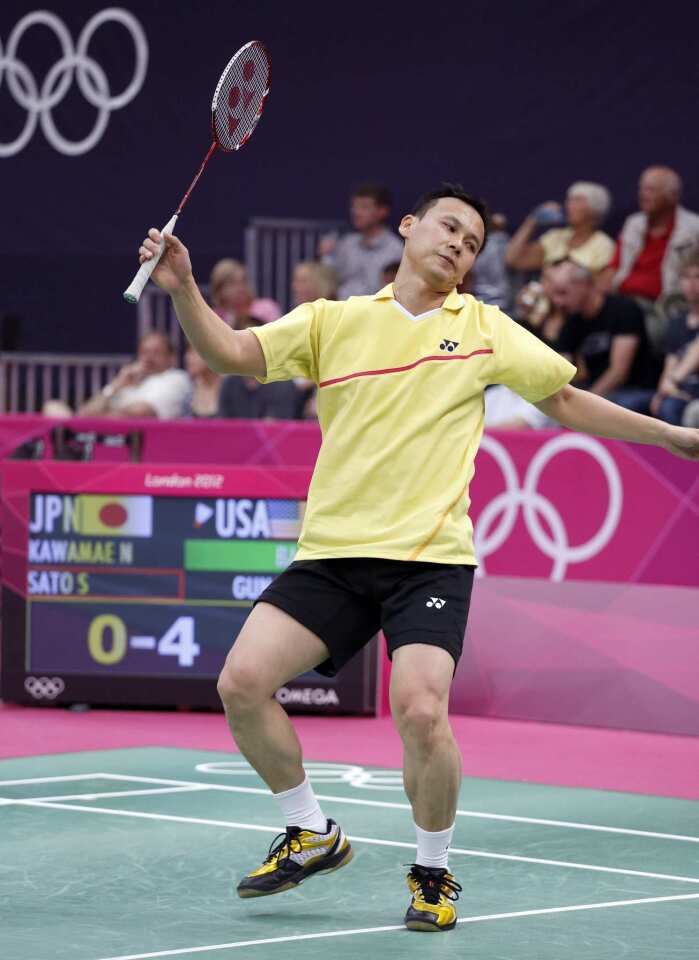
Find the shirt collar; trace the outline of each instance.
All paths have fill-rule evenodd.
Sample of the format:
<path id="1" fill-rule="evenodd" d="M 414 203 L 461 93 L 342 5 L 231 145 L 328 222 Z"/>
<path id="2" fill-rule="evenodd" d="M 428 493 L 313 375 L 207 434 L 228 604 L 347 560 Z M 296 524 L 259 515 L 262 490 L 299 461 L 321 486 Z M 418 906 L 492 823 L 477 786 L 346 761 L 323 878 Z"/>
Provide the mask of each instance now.
<path id="1" fill-rule="evenodd" d="M 447 296 L 441 308 L 444 309 L 457 312 L 463 308 L 465 304 L 465 300 L 463 296 L 457 292 L 455 287 Z M 393 288 L 393 284 L 388 284 L 373 296 L 373 300 L 382 300 L 395 299 Z"/>

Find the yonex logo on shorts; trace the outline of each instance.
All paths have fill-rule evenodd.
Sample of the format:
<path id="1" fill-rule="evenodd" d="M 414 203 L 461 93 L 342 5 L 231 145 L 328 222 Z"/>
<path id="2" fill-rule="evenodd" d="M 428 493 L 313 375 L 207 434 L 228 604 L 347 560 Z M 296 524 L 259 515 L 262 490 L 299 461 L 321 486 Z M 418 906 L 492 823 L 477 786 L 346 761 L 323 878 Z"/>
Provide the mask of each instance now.
<path id="1" fill-rule="evenodd" d="M 446 600 L 440 598 L 432 597 L 426 602 L 426 607 L 434 607 L 440 609 L 446 604 Z"/>
<path id="2" fill-rule="evenodd" d="M 445 350 L 448 352 L 453 352 L 459 344 L 459 342 L 444 339 L 439 346 L 441 350 Z"/>

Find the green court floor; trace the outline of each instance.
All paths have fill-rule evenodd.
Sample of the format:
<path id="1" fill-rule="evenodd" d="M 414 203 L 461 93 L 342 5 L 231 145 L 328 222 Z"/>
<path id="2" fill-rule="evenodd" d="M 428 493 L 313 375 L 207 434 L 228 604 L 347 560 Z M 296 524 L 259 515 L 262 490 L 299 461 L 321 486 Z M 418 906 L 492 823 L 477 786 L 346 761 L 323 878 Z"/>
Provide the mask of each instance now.
<path id="1" fill-rule="evenodd" d="M 126 960 L 153 958 L 308 958 L 487 958 L 493 960 L 693 960 L 699 955 L 699 809 L 690 801 L 465 778 L 450 865 L 463 887 L 456 930 L 442 935 L 405 931 L 401 922 L 409 899 L 403 878 L 414 851 L 412 822 L 397 772 L 339 764 L 307 765 L 325 812 L 340 822 L 353 841 L 355 860 L 340 872 L 312 879 L 296 890 L 275 897 L 242 901 L 233 892 L 238 877 L 260 861 L 280 827 L 277 811 L 263 784 L 236 755 L 173 749 L 150 748 L 15 759 L 0 762 L 0 957 L 4 960 Z"/>

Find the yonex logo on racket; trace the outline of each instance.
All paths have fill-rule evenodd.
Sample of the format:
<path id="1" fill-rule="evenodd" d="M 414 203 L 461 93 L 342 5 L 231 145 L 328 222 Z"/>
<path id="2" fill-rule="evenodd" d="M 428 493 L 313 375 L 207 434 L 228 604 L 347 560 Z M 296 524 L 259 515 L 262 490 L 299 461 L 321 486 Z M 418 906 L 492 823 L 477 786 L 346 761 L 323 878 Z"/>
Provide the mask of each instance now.
<path id="1" fill-rule="evenodd" d="M 104 133 L 112 111 L 120 109 L 136 97 L 143 85 L 148 63 L 148 43 L 142 26 L 133 14 L 122 8 L 108 8 L 90 17 L 75 44 L 65 23 L 57 15 L 45 10 L 32 12 L 21 18 L 10 34 L 5 52 L 0 38 L 0 85 L 6 75 L 7 87 L 16 104 L 27 112 L 25 125 L 13 141 L 0 144 L 0 157 L 9 157 L 20 153 L 32 138 L 39 120 L 46 139 L 60 153 L 70 157 L 85 154 L 95 147 Z M 127 87 L 120 93 L 112 96 L 106 72 L 88 52 L 89 45 L 97 29 L 107 23 L 121 24 L 130 34 L 135 53 L 135 63 L 133 75 Z M 98 111 L 92 131 L 82 140 L 68 140 L 57 128 L 51 111 L 68 96 L 74 77 L 85 100 Z M 17 54 L 21 40 L 30 28 L 40 25 L 50 28 L 59 42 L 62 55 L 51 67 L 40 84 L 27 64 Z"/>

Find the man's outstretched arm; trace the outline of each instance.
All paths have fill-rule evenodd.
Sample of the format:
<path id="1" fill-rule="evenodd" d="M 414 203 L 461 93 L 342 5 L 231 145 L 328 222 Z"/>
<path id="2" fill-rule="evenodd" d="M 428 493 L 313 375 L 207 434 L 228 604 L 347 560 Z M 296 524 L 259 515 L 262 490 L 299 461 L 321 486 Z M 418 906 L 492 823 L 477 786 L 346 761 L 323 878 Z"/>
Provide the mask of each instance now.
<path id="1" fill-rule="evenodd" d="M 165 234 L 165 251 L 152 275 L 153 281 L 171 296 L 179 322 L 189 341 L 213 371 L 224 374 L 231 373 L 264 377 L 266 373 L 266 362 L 259 340 L 249 331 L 234 331 L 210 308 L 203 298 L 194 279 L 188 251 L 178 238 Z M 160 232 L 152 227 L 139 250 L 139 258 L 141 263 L 151 258 L 158 250 L 161 237 Z"/>
<path id="2" fill-rule="evenodd" d="M 660 446 L 677 456 L 693 460 L 699 460 L 699 429 L 673 426 L 662 421 L 630 411 L 601 397 L 568 385 L 556 393 L 536 404 L 537 408 L 563 426 L 574 430 L 607 438 Z"/>

